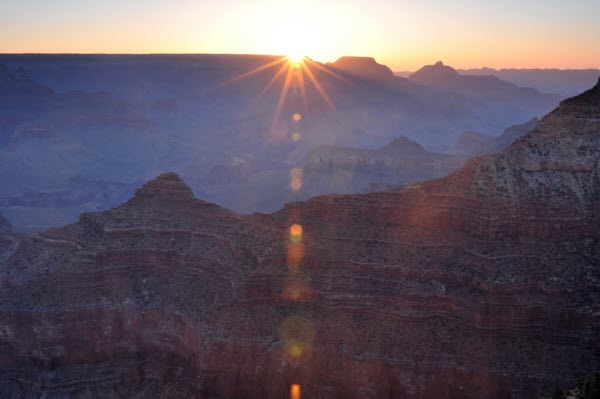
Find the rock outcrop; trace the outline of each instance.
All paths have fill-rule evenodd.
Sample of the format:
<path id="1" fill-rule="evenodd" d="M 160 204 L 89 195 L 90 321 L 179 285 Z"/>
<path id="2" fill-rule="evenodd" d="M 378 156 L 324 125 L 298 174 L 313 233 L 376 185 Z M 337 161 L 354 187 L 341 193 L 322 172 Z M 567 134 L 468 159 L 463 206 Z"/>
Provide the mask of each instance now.
<path id="1" fill-rule="evenodd" d="M 327 65 L 350 74 L 378 80 L 386 81 L 395 80 L 395 75 L 388 66 L 377 63 L 375 59 L 371 57 L 343 56 L 334 62 Z"/>
<path id="2" fill-rule="evenodd" d="M 565 102 L 502 153 L 474 159 L 450 176 L 400 190 L 360 195 L 329 195 L 289 204 L 277 213 L 242 216 L 195 198 L 176 174 L 164 174 L 142 187 L 131 200 L 107 212 L 83 214 L 77 223 L 17 241 L 0 259 L 0 392 L 3 397 L 118 397 L 281 398 L 300 385 L 303 398 L 535 398 L 559 386 L 574 386 L 579 378 L 600 367 L 600 180 L 600 114 L 597 88 Z"/>

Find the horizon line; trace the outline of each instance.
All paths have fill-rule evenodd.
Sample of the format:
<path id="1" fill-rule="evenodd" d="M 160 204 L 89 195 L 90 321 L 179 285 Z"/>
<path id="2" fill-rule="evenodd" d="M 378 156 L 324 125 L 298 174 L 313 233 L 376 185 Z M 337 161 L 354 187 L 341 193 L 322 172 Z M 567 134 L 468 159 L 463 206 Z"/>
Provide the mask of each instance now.
<path id="1" fill-rule="evenodd" d="M 165 52 L 106 52 L 24 52 L 20 53 L 10 52 L 0 52 L 0 56 L 33 56 L 37 55 L 60 56 L 82 56 L 86 55 L 113 56 L 200 56 L 252 56 L 275 57 L 284 57 L 287 55 L 279 54 L 251 53 L 212 53 L 190 52 L 179 52 L 175 53 Z M 488 66 L 470 67 L 456 67 L 445 63 L 443 64 L 457 70 L 466 70 L 489 69 L 498 71 L 503 70 L 545 70 L 550 71 L 554 70 L 559 71 L 600 71 L 600 67 L 572 68 L 542 67 L 530 67 L 526 68 L 520 67 L 492 67 Z M 384 63 L 379 62 L 376 57 L 367 55 L 343 55 L 336 58 L 336 61 L 343 57 L 351 57 L 372 58 L 378 63 L 387 67 L 395 73 L 411 72 L 415 72 L 416 70 L 398 68 L 393 69 Z M 320 61 L 311 58 L 314 61 L 324 64 L 332 62 L 330 61 Z M 428 64 L 423 64 L 423 66 L 434 65 L 435 62 Z M 309 55 L 304 56 L 310 58 Z"/>

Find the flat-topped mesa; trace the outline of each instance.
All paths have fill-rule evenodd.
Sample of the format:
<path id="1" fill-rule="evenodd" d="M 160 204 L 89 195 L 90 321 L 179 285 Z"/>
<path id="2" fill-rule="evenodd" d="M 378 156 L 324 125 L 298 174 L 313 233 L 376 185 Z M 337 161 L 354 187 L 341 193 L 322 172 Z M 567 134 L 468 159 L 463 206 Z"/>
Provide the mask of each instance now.
<path id="1" fill-rule="evenodd" d="M 167 172 L 159 175 L 159 176 L 143 185 L 142 187 L 136 190 L 135 195 L 136 198 L 158 198 L 172 200 L 190 200 L 194 198 L 193 190 L 174 172 Z"/>
<path id="2" fill-rule="evenodd" d="M 349 73 L 374 79 L 381 79 L 386 80 L 395 78 L 395 76 L 391 69 L 384 65 L 377 63 L 375 59 L 371 57 L 343 56 L 329 65 Z"/>

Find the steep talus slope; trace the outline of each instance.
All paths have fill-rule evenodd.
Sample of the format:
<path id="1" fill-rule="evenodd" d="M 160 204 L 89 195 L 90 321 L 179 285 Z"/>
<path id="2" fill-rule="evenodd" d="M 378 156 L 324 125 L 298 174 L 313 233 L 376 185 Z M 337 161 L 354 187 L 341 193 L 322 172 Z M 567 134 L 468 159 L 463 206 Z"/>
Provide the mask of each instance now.
<path id="1" fill-rule="evenodd" d="M 29 238 L 19 238 L 2 250 L 0 268 L 0 392 L 3 397 L 114 397 L 285 398 L 292 384 L 300 384 L 304 398 L 448 398 L 533 398 L 558 386 L 573 386 L 580 377 L 600 367 L 600 203 L 599 190 L 600 133 L 599 86 L 560 105 L 531 132 L 500 154 L 476 158 L 448 177 L 403 189 L 362 195 L 330 195 L 289 204 L 277 213 L 242 216 L 194 198 L 189 187 L 174 174 L 164 174 L 139 189 L 131 200 L 108 212 L 84 214 L 77 223 Z"/>

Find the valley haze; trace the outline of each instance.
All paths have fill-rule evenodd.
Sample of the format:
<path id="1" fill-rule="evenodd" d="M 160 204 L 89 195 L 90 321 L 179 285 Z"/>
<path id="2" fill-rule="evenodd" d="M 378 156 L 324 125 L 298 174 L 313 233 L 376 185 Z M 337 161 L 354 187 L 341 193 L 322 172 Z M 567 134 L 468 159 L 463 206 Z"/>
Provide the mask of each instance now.
<path id="1" fill-rule="evenodd" d="M 277 61 L 281 57 L 254 55 L 97 55 L 0 54 L 0 102 L 0 175 L 4 184 L 0 190 L 0 209 L 17 231 L 29 233 L 75 221 L 81 212 L 107 209 L 127 199 L 140 184 L 165 170 L 175 171 L 187 181 L 197 195 L 243 213 L 281 209 L 284 203 L 330 192 L 364 192 L 376 187 L 404 185 L 440 176 L 455 169 L 466 159 L 447 154 L 464 131 L 474 131 L 497 137 L 504 129 L 543 115 L 557 105 L 562 95 L 514 85 L 493 76 L 465 76 L 440 62 L 414 74 L 407 79 L 395 76 L 390 69 L 368 57 L 343 57 L 331 64 L 314 63 L 313 74 L 335 108 L 331 108 L 307 76 L 306 93 L 300 90 L 298 80 L 292 80 L 275 128 L 273 124 L 286 74 L 277 74 L 279 63 L 244 77 L 248 72 Z M 431 153 L 426 170 L 417 165 L 391 169 L 382 160 L 368 170 L 329 168 L 323 179 L 324 158 L 319 169 L 310 164 L 324 148 L 354 148 L 379 149 L 402 137 L 412 141 Z M 302 190 L 291 189 L 289 173 L 293 168 L 308 168 Z M 298 111 L 303 119 L 292 120 Z"/>

